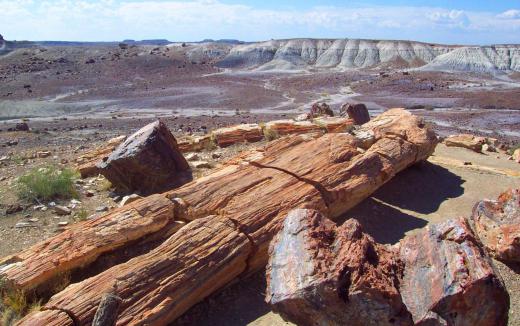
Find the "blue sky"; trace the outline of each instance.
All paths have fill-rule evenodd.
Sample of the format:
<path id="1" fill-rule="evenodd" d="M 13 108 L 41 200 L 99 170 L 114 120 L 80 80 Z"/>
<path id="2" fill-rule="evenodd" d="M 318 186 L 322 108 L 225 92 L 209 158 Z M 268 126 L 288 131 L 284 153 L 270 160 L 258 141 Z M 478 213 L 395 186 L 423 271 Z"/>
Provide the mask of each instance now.
<path id="1" fill-rule="evenodd" d="M 408 1 L 404 0 L 341 1 L 335 0 L 324 1 L 226 0 L 6 0 L 0 0 L 0 32 L 6 39 L 103 41 L 129 39 L 166 38 L 173 41 L 188 41 L 209 38 L 231 38 L 249 41 L 299 37 L 334 38 L 409 39 L 437 43 L 462 44 L 520 43 L 520 0 L 471 1 L 467 0 Z"/>

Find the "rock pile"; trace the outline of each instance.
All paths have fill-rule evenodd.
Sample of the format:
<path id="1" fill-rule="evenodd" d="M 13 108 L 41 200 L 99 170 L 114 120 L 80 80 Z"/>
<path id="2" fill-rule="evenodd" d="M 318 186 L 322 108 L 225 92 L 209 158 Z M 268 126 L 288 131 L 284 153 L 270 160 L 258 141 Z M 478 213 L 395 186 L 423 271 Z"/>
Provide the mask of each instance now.
<path id="1" fill-rule="evenodd" d="M 507 325 L 509 305 L 509 297 L 498 272 L 494 266 L 489 255 L 505 262 L 520 262 L 520 188 L 502 193 L 496 201 L 485 200 L 477 203 L 470 217 L 453 219 L 437 224 L 431 224 L 415 233 L 405 237 L 396 245 L 380 245 L 363 232 L 357 220 L 349 220 L 339 227 L 315 210 L 299 209 L 289 212 L 282 229 L 276 236 L 271 244 L 267 276 L 268 283 L 266 301 L 285 318 L 300 325 Z"/>
<path id="2" fill-rule="evenodd" d="M 155 193 L 179 186 L 191 180 L 191 173 L 187 162 L 178 148 L 176 140 L 164 123 L 159 120 L 140 129 L 121 144 L 110 154 L 106 160 L 97 164 L 99 170 L 112 184 L 118 192 L 149 194 Z"/>
<path id="3" fill-rule="evenodd" d="M 412 236 L 405 237 L 397 246 L 380 245 L 363 232 L 358 222 L 351 220 L 338 227 L 314 210 L 294 210 L 289 213 L 282 230 L 276 237 L 270 248 L 270 259 L 267 270 L 268 285 L 266 300 L 287 319 L 299 325 L 499 325 L 506 325 L 509 302 L 509 297 L 496 270 L 487 255 L 481 251 L 478 242 L 464 219 L 452 220 L 436 225 L 431 225 Z"/>
<path id="4" fill-rule="evenodd" d="M 309 118 L 314 118 L 322 116 L 330 116 L 330 117 L 334 116 L 334 115 L 333 111 L 327 103 L 323 102 L 318 102 L 313 104 L 310 110 L 309 114 Z"/>

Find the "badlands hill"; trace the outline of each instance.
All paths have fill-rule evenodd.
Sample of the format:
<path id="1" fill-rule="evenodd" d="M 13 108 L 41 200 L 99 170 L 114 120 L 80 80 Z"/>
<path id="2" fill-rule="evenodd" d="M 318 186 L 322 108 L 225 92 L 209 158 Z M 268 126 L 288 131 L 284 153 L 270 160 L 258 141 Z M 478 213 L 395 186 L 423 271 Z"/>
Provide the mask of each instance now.
<path id="1" fill-rule="evenodd" d="M 488 72 L 492 73 L 520 71 L 520 45 L 474 46 L 455 46 L 432 44 L 410 41 L 386 41 L 355 39 L 291 39 L 289 40 L 274 40 L 233 46 L 225 57 L 217 64 L 221 67 L 230 68 L 248 68 L 262 71 L 269 70 L 295 70 L 313 68 L 337 68 L 341 69 L 382 67 L 383 68 L 419 68 L 423 70 L 448 71 Z"/>

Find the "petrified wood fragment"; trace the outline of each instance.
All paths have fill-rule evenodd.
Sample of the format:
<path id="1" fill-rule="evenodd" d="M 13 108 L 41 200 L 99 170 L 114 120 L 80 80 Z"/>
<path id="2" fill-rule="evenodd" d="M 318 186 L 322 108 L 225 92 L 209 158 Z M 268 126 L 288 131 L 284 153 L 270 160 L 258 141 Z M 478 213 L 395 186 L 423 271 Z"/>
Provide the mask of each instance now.
<path id="1" fill-rule="evenodd" d="M 338 227 L 314 211 L 304 210 L 295 210 L 290 212 L 282 230 L 275 238 L 270 250 L 271 256 L 267 271 L 268 275 L 267 301 L 286 318 L 300 325 L 440 325 L 481 326 L 506 325 L 509 306 L 509 296 L 489 257 L 480 247 L 465 219 L 450 220 L 443 223 L 431 225 L 405 238 L 396 246 L 379 245 L 362 232 L 357 221 L 349 221 Z"/>
<path id="2" fill-rule="evenodd" d="M 343 105 L 340 111 L 340 115 L 343 116 L 347 116 L 353 120 L 356 125 L 361 125 L 371 120 L 370 119 L 369 113 L 367 107 L 363 104 L 362 103 L 356 104 L 350 104 L 348 103 Z"/>
<path id="3" fill-rule="evenodd" d="M 131 193 L 138 192 L 144 194 L 152 194 L 179 186 L 191 180 L 191 175 L 189 171 L 189 166 L 179 149 L 176 140 L 164 123 L 157 121 L 142 128 L 131 136 L 111 153 L 107 160 L 97 165 L 101 172 L 112 184 L 118 191 Z"/>
<path id="4" fill-rule="evenodd" d="M 513 189 L 505 192 L 500 195 L 496 201 L 488 200 L 482 200 L 476 204 L 469 220 L 470 224 L 490 255 L 501 261 L 507 262 L 520 261 L 520 189 Z"/>
<path id="5" fill-rule="evenodd" d="M 213 131 L 212 135 L 216 143 L 220 147 L 226 147 L 234 144 L 246 142 L 256 142 L 262 140 L 264 136 L 262 129 L 258 124 L 243 124 L 239 125 L 226 128 L 221 128 Z"/>
<path id="6" fill-rule="evenodd" d="M 401 293 L 403 300 L 411 314 L 415 324 L 424 325 L 496 326 L 507 325 L 509 305 L 509 297 L 500 277 L 487 254 L 483 251 L 478 241 L 464 218 L 459 218 L 438 224 L 430 225 L 413 235 L 405 237 L 400 244 L 400 254 L 405 264 L 404 275 L 399 289 Z"/>
<path id="7" fill-rule="evenodd" d="M 262 149 L 249 152 L 238 157 L 220 170 L 164 194 L 174 205 L 175 218 L 192 221 L 157 248 L 126 263 L 115 266 L 98 275 L 72 285 L 52 298 L 44 309 L 67 309 L 84 322 L 92 320 L 95 308 L 99 302 L 99 294 L 117 281 L 117 294 L 124 300 L 118 324 L 146 322 L 150 324 L 163 324 L 174 319 L 190 307 L 240 274 L 261 269 L 267 264 L 269 242 L 280 228 L 288 211 L 294 208 L 313 208 L 332 218 L 336 218 L 368 196 L 404 168 L 427 158 L 436 146 L 436 136 L 420 119 L 403 110 L 392 110 L 371 121 L 374 144 L 362 153 L 358 149 L 360 141 L 350 134 L 327 134 L 321 137 L 305 135 L 286 137 L 269 144 Z M 226 223 L 230 221 L 240 235 L 222 239 L 216 237 L 209 221 Z M 225 264 L 226 274 L 221 280 L 212 279 L 221 257 L 234 247 L 234 254 L 240 254 Z M 197 258 L 198 253 L 215 258 L 193 265 L 185 261 L 190 257 Z M 247 250 L 241 251 L 245 244 L 233 244 L 237 237 L 247 237 Z M 216 248 L 222 247 L 223 252 L 211 254 L 212 249 L 202 243 L 212 243 Z M 44 247 L 38 253 L 43 256 L 59 254 Z M 31 264 L 38 264 L 38 257 L 33 257 Z M 9 279 L 16 280 L 17 274 L 10 274 Z M 189 241 L 191 237 L 205 240 Z M 157 272 L 156 264 L 163 267 Z M 67 256 L 63 247 L 61 255 Z M 66 258 L 62 263 L 67 266 Z"/>
<path id="8" fill-rule="evenodd" d="M 369 236 L 363 232 L 359 223 L 353 219 L 338 227 L 315 210 L 296 209 L 290 212 L 284 222 L 284 227 L 272 242 L 270 249 L 270 258 L 267 270 L 267 290 L 266 301 L 270 304 L 287 319 L 299 325 L 412 325 L 412 319 L 401 299 L 398 289 L 402 271 L 404 266 L 398 257 L 397 250 L 391 247 L 378 244 Z"/>

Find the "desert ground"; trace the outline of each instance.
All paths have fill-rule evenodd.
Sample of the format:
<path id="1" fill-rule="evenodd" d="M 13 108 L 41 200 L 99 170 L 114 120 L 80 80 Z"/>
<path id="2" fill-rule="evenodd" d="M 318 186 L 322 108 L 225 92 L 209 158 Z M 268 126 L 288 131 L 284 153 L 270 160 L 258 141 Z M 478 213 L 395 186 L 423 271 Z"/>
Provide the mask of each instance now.
<path id="1" fill-rule="evenodd" d="M 518 72 L 506 74 L 475 71 L 426 71 L 412 65 L 392 64 L 347 69 L 311 68 L 286 70 L 277 68 L 271 70 L 236 68 L 217 64 L 231 50 L 223 45 L 190 44 L 121 46 L 116 44 L 84 46 L 27 46 L 0 56 L 0 204 L 3 209 L 0 218 L 0 257 L 11 255 L 60 232 L 72 224 L 98 216 L 117 207 L 122 196 L 113 192 L 109 182 L 101 175 L 76 181 L 77 201 L 55 199 L 56 204 L 73 206 L 71 215 L 57 216 L 53 209 L 41 210 L 40 203 L 51 208 L 51 204 L 24 201 L 17 198 L 16 179 L 31 170 L 48 164 L 72 168 L 76 158 L 120 135 L 130 135 L 150 122 L 161 119 L 178 139 L 191 135 L 203 135 L 214 129 L 246 123 L 263 123 L 274 120 L 293 118 L 308 111 L 314 102 L 326 102 L 337 114 L 344 103 L 365 103 L 372 118 L 392 107 L 402 107 L 425 119 L 440 137 L 462 133 L 495 138 L 507 147 L 514 148 L 520 144 L 520 76 Z M 441 143 L 427 161 L 406 169 L 345 215 L 342 220 L 357 218 L 367 233 L 380 243 L 391 244 L 429 224 L 460 216 L 468 216 L 477 200 L 494 198 L 507 189 L 520 186 L 520 165 L 505 152 L 476 153 L 468 149 L 448 147 Z M 260 272 L 240 279 L 193 307 L 172 325 L 290 325 L 273 312 L 265 301 L 265 272 Z M 509 325 L 520 325 L 520 266 L 494 261 L 502 276 L 510 296 Z M 209 166 L 194 169 L 196 178 L 207 175 L 241 152 L 266 144 L 262 142 L 205 150 L 198 154 Z M 16 125 L 22 121 L 28 124 L 30 132 L 16 130 Z M 40 157 L 39 152 L 49 152 Z"/>

